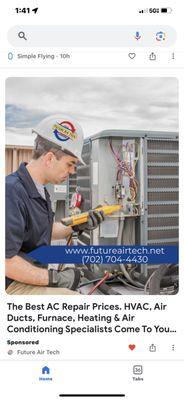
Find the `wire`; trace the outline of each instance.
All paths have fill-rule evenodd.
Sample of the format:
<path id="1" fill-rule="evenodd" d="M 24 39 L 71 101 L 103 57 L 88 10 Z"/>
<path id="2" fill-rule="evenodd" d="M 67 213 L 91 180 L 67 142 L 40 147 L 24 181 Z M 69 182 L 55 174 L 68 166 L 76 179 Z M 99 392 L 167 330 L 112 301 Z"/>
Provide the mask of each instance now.
<path id="1" fill-rule="evenodd" d="M 101 280 L 89 291 L 88 295 L 91 295 L 104 281 L 110 277 L 110 275 L 108 271 Z"/>
<path id="2" fill-rule="evenodd" d="M 70 234 L 67 240 L 67 241 L 66 245 L 69 246 L 72 244 L 72 238 L 73 234 L 74 233 Z"/>
<path id="3" fill-rule="evenodd" d="M 163 264 L 159 266 L 159 268 L 154 271 L 153 272 L 148 279 L 145 285 L 144 292 L 145 290 L 145 294 L 166 294 L 164 293 L 170 294 L 167 292 L 171 291 L 170 287 L 166 287 L 162 289 L 160 288 L 162 279 L 164 276 L 173 265 L 174 264 Z"/>
<path id="4" fill-rule="evenodd" d="M 84 286 L 86 286 L 93 283 L 99 282 L 102 278 L 98 278 L 91 280 L 80 284 L 78 287 L 80 288 Z"/>
<path id="5" fill-rule="evenodd" d="M 134 201 L 137 195 L 138 189 L 138 183 L 135 178 L 135 170 L 137 162 L 137 160 L 133 161 L 130 157 L 130 160 L 124 160 L 120 159 L 120 153 L 123 147 L 125 147 L 126 153 L 130 152 L 130 146 L 127 142 L 126 147 L 125 145 L 121 145 L 116 152 L 114 149 L 112 143 L 112 139 L 109 139 L 109 143 L 112 154 L 113 153 L 115 160 L 117 164 L 117 178 L 116 178 L 118 183 L 121 183 L 123 175 L 128 176 L 130 179 L 130 185 L 131 201 Z"/>
<path id="6" fill-rule="evenodd" d="M 122 278 L 121 279 L 118 275 L 117 280 L 120 281 L 122 283 L 123 283 L 127 286 L 131 288 L 134 288 L 135 290 L 144 291 L 144 288 L 133 286 L 135 285 L 132 285 L 128 282 Z"/>
<path id="7" fill-rule="evenodd" d="M 103 278 L 95 278 L 97 279 L 90 280 L 86 282 L 81 283 L 78 287 L 80 288 L 84 286 L 91 285 L 89 284 L 95 283 L 101 280 Z M 110 278 L 106 280 L 106 284 L 117 283 L 116 276 L 110 276 Z"/>
<path id="8" fill-rule="evenodd" d="M 124 264 L 119 264 L 121 270 L 128 281 L 129 282 L 134 286 L 141 288 L 142 288 L 145 286 L 140 283 L 132 279 L 129 274 Z M 120 220 L 118 236 L 117 243 L 117 245 L 122 245 L 123 232 L 124 228 L 124 219 L 122 220 Z"/>

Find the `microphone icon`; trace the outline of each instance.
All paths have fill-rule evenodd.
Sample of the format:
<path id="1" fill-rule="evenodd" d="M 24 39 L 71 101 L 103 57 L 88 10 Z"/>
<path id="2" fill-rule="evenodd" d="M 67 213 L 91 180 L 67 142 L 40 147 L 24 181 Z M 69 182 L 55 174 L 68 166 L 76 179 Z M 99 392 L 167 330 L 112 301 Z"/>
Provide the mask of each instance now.
<path id="1" fill-rule="evenodd" d="M 136 40 L 142 39 L 141 38 L 141 36 L 139 31 L 136 31 L 135 36 L 134 36 Z"/>

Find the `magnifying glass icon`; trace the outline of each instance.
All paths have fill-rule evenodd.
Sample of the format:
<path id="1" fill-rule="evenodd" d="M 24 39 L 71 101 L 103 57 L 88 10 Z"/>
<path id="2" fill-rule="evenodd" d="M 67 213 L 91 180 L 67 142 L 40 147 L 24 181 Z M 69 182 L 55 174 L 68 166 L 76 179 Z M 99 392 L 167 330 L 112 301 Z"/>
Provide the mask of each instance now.
<path id="1" fill-rule="evenodd" d="M 25 37 L 25 32 L 21 31 L 18 33 L 18 37 L 22 39 L 27 40 L 26 35 Z"/>

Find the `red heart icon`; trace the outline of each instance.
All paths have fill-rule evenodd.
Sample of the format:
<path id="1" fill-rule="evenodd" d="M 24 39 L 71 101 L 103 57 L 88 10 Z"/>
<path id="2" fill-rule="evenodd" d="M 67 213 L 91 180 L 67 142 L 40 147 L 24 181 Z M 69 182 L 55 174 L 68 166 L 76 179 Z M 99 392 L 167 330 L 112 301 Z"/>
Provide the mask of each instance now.
<path id="1" fill-rule="evenodd" d="M 136 347 L 135 344 L 131 344 L 128 346 L 131 351 L 133 351 L 135 348 Z"/>

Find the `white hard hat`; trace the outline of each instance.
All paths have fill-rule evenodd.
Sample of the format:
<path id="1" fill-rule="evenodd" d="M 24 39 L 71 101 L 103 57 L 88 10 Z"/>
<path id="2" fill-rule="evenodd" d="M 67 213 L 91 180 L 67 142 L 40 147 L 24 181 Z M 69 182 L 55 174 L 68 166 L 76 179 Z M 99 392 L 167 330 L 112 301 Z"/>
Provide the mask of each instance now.
<path id="1" fill-rule="evenodd" d="M 83 131 L 80 125 L 72 118 L 70 116 L 57 114 L 58 115 L 53 115 L 46 118 L 39 123 L 36 128 L 32 129 L 32 132 L 61 147 L 63 151 L 67 150 L 73 155 L 78 158 L 81 163 L 85 165 L 84 161 L 83 161 L 81 156 L 82 152 L 84 136 Z"/>

